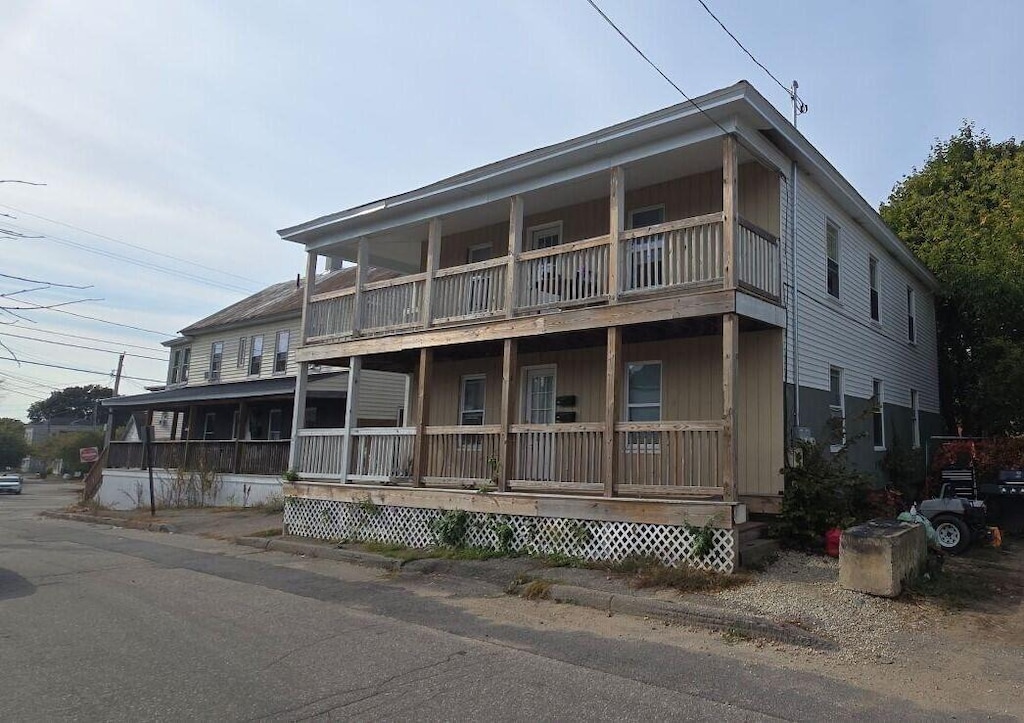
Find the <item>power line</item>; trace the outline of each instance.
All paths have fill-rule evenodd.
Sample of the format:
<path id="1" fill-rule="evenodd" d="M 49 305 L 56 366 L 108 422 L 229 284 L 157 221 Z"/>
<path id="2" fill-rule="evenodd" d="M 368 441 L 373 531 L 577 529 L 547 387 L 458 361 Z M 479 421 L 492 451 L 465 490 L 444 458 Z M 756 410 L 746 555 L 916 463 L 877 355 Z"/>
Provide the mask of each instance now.
<path id="1" fill-rule="evenodd" d="M 69 311 L 62 308 L 58 308 L 46 307 L 38 305 L 23 307 L 19 307 L 17 311 L 44 310 L 48 310 L 68 314 L 75 317 L 99 322 L 143 332 L 165 336 L 175 336 L 168 332 L 153 330 L 91 316 Z M 21 302 L 25 304 L 30 302 Z"/>
<path id="2" fill-rule="evenodd" d="M 259 281 L 214 267 L 207 266 L 197 262 L 147 248 L 147 247 L 125 241 L 103 234 L 92 231 L 79 226 L 47 217 L 4 204 L 0 204 L 1 207 L 41 220 L 68 228 L 127 247 L 132 248 L 161 257 L 192 265 L 210 271 L 260 285 Z"/>
<path id="3" fill-rule="evenodd" d="M 148 351 L 154 351 L 161 350 L 154 346 L 148 346 L 128 343 L 106 339 L 64 332 L 60 332 L 33 326 L 31 330 L 37 333 L 42 333 L 65 337 L 110 344 L 120 347 L 129 348 L 140 349 Z M 21 330 L 25 327 L 17 327 Z"/>
<path id="4" fill-rule="evenodd" d="M 137 354 L 115 350 L 76 344 L 63 341 L 43 339 L 36 337 L 14 334 L 4 331 L 0 331 L 0 337 L 11 337 L 45 343 L 87 350 L 117 354 L 123 353 L 129 357 L 159 361 L 168 361 L 163 357 L 159 357 Z"/>
<path id="5" fill-rule="evenodd" d="M 100 375 L 104 375 L 103 371 L 89 370 L 40 362 L 36 362 L 21 360 L 20 363 L 59 369 L 69 371 Z M 140 381 L 146 381 L 156 383 L 163 383 L 166 381 L 155 379 L 122 375 L 122 379 L 130 379 Z M 11 361 L 18 362 L 18 360 L 10 357 L 0 357 L 0 361 Z"/>
<path id="6" fill-rule="evenodd" d="M 713 123 L 726 135 L 732 135 L 723 126 L 702 108 L 677 84 L 636 45 L 608 16 L 593 0 L 586 0 L 589 4 L 649 65 L 667 82 L 701 113 Z"/>
<path id="7" fill-rule="evenodd" d="M 73 285 L 33 279 L 0 273 L 0 277 L 29 283 L 40 284 L 44 284 L 50 287 L 58 287 L 63 288 L 78 289 L 82 290 L 92 288 L 91 286 L 79 285 Z"/>

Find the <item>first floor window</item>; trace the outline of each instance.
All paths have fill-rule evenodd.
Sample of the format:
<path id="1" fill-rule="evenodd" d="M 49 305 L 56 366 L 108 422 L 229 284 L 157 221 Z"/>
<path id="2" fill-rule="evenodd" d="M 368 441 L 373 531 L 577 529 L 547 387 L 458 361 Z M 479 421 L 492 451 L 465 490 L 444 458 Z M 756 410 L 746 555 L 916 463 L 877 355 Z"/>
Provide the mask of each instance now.
<path id="1" fill-rule="evenodd" d="M 885 450 L 884 419 L 884 407 L 883 384 L 882 380 L 874 379 L 872 391 L 872 429 L 873 443 L 875 450 Z"/>
<path id="2" fill-rule="evenodd" d="M 627 363 L 626 396 L 626 422 L 661 422 L 662 364 L 658 361 Z M 629 444 L 655 444 L 658 440 L 658 432 L 634 432 L 629 435 Z"/>
<path id="3" fill-rule="evenodd" d="M 919 395 L 917 390 L 911 389 L 910 394 L 912 417 L 911 439 L 913 448 L 918 449 L 921 445 L 920 422 L 919 399 Z"/>
<path id="4" fill-rule="evenodd" d="M 210 412 L 205 414 L 204 427 L 203 439 L 214 439 L 216 428 L 216 413 Z"/>
<path id="5" fill-rule="evenodd" d="M 290 333 L 288 330 L 278 331 L 276 338 L 276 346 L 273 372 L 276 374 L 281 374 L 286 372 L 287 367 L 288 351 L 290 339 Z"/>
<path id="6" fill-rule="evenodd" d="M 461 381 L 459 419 L 459 424 L 465 426 L 479 426 L 484 424 L 486 384 L 486 377 L 482 375 L 464 376 Z M 477 448 L 481 446 L 482 439 L 481 435 L 461 435 L 460 440 L 461 445 Z"/>
<path id="7" fill-rule="evenodd" d="M 836 367 L 829 367 L 829 389 L 830 433 L 831 451 L 838 452 L 846 443 L 845 397 L 844 388 L 844 374 L 843 369 Z"/>
<path id="8" fill-rule="evenodd" d="M 269 411 L 268 424 L 268 440 L 280 440 L 282 437 L 282 425 L 283 415 L 281 409 L 273 409 Z"/>
<path id="9" fill-rule="evenodd" d="M 251 338 L 249 365 L 248 374 L 252 376 L 257 376 L 260 374 L 263 349 L 263 335 L 258 335 Z"/>
<path id="10" fill-rule="evenodd" d="M 210 381 L 215 381 L 219 379 L 222 366 L 224 344 L 221 340 L 211 345 L 211 351 L 209 375 Z"/>

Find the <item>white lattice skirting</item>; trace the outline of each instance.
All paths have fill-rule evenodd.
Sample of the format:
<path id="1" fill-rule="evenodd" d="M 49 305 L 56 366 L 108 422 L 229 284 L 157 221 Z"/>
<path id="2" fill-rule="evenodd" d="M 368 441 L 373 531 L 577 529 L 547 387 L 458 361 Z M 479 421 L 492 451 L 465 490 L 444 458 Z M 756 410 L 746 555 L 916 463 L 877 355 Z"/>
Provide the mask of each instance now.
<path id="1" fill-rule="evenodd" d="M 695 532 L 684 526 L 467 512 L 468 522 L 464 545 L 498 551 L 505 541 L 505 548 L 531 554 L 562 554 L 591 561 L 619 561 L 631 555 L 655 556 L 667 565 L 687 564 L 695 568 L 728 573 L 734 571 L 736 554 L 732 530 L 714 529 L 710 549 L 702 558 L 694 554 Z M 418 548 L 435 546 L 437 541 L 431 522 L 446 514 L 455 514 L 443 510 L 357 503 L 287 496 L 285 500 L 284 521 L 286 533 L 316 539 L 366 541 L 397 544 Z"/>

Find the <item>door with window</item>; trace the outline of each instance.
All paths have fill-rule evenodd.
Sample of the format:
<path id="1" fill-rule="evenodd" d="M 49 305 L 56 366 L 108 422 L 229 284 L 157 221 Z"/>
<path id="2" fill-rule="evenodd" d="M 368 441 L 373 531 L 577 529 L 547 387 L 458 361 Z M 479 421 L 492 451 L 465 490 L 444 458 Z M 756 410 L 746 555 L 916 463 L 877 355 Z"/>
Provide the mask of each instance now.
<path id="1" fill-rule="evenodd" d="M 532 425 L 553 425 L 555 421 L 556 395 L 556 366 L 551 366 L 524 368 L 522 376 L 523 382 L 522 415 L 524 423 Z M 554 432 L 546 430 L 532 430 L 520 436 L 519 457 L 519 479 L 545 481 L 555 481 L 556 477 L 555 459 L 556 453 Z"/>
<path id="2" fill-rule="evenodd" d="M 530 281 L 535 299 L 532 303 L 541 304 L 553 303 L 562 299 L 562 286 L 563 280 L 559 275 L 554 257 L 546 257 L 532 261 L 532 277 Z M 562 221 L 529 228 L 526 238 L 526 251 L 532 251 L 550 248 L 562 244 Z"/>
<path id="3" fill-rule="evenodd" d="M 660 233 L 631 239 L 627 242 L 625 250 L 625 290 L 640 290 L 664 286 L 664 255 L 665 235 Z M 659 205 L 631 211 L 629 215 L 629 229 L 638 229 L 665 223 L 665 206 Z"/>

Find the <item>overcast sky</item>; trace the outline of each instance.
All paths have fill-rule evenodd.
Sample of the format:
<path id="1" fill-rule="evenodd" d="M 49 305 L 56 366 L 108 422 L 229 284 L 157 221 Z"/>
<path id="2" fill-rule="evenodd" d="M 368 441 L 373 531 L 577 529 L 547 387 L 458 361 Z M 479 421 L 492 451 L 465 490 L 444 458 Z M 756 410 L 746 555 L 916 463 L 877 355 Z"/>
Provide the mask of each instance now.
<path id="1" fill-rule="evenodd" d="M 6 0 L 0 34 L 0 178 L 43 182 L 43 187 L 0 183 L 0 228 L 38 238 L 0 237 L 0 273 L 92 288 L 44 290 L 2 299 L 2 306 L 46 305 L 79 298 L 102 299 L 66 307 L 70 311 L 156 332 L 136 331 L 51 310 L 15 312 L 26 318 L 0 328 L 0 340 L 22 360 L 87 369 L 73 372 L 0 360 L 0 416 L 24 417 L 27 404 L 69 384 L 108 383 L 117 355 L 22 339 L 29 336 L 158 357 L 127 359 L 123 394 L 165 377 L 166 351 L 159 344 L 188 324 L 270 283 L 288 279 L 304 268 L 300 249 L 277 238 L 276 229 L 413 188 L 482 164 L 581 134 L 678 102 L 681 98 L 605 25 L 584 0 L 522 0 L 346 2 L 133 2 Z M 747 2 L 706 0 L 730 28 L 784 83 L 797 77 L 810 108 L 799 127 L 872 204 L 879 204 L 902 175 L 923 162 L 935 137 L 949 137 L 967 117 L 999 139 L 1019 134 L 1024 111 L 1020 65 L 1024 2 Z M 788 96 L 743 54 L 694 0 L 599 0 L 604 9 L 687 92 L 695 96 L 746 78 L 789 116 Z M 18 291 L 32 285 L 0 277 L 0 294 Z M 0 324 L 16 321 L 0 311 Z"/>

